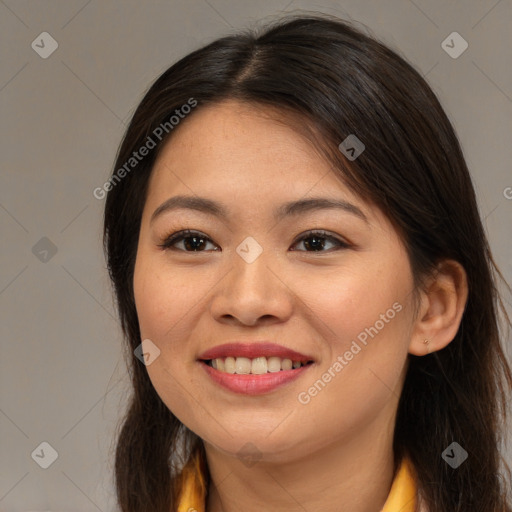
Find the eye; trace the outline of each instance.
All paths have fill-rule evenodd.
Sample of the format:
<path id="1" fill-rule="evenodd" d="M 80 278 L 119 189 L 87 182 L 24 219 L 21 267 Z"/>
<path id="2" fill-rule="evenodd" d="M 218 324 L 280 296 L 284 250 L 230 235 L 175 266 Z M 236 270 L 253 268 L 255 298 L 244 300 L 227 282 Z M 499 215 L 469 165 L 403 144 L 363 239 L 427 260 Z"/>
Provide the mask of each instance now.
<path id="1" fill-rule="evenodd" d="M 332 235 L 324 231 L 320 230 L 314 230 L 308 232 L 300 238 L 298 240 L 294 245 L 298 243 L 303 243 L 306 249 L 312 249 L 305 252 L 329 252 L 323 250 L 326 244 L 326 240 L 330 243 L 334 242 L 340 248 L 348 248 L 349 244 Z"/>
<path id="2" fill-rule="evenodd" d="M 211 241 L 207 236 L 197 231 L 189 230 L 183 230 L 170 235 L 159 245 L 162 249 L 183 250 L 175 247 L 179 242 L 184 242 L 185 252 L 203 252 L 204 247 L 207 243 L 207 241 Z"/>
<path id="3" fill-rule="evenodd" d="M 165 239 L 159 246 L 163 249 L 180 250 L 186 252 L 204 252 L 205 246 L 209 243 L 213 243 L 210 238 L 200 232 L 192 230 L 183 230 L 172 234 Z M 326 243 L 333 243 L 340 248 L 346 248 L 350 245 L 331 234 L 321 230 L 314 230 L 306 233 L 293 244 L 293 246 L 303 242 L 306 252 L 325 252 Z M 176 244 L 184 242 L 180 249 Z M 220 249 L 212 249 L 217 251 Z"/>

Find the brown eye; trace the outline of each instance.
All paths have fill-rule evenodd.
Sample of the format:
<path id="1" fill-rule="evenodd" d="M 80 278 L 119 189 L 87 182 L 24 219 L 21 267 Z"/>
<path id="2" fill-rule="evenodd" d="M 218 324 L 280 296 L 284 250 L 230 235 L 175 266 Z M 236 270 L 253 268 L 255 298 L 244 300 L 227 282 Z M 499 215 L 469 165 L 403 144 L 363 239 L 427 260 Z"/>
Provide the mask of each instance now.
<path id="1" fill-rule="evenodd" d="M 294 245 L 300 242 L 303 243 L 305 248 L 306 248 L 306 252 L 331 252 L 323 250 L 327 244 L 334 242 L 339 248 L 346 248 L 350 246 L 343 241 L 332 235 L 331 235 L 324 231 L 311 231 L 297 241 Z"/>
<path id="2" fill-rule="evenodd" d="M 181 250 L 185 252 L 204 252 L 204 249 L 207 243 L 212 241 L 207 236 L 199 232 L 190 230 L 185 230 L 173 234 L 166 238 L 163 243 L 158 245 L 163 249 Z M 179 242 L 183 242 L 182 248 L 176 247 Z"/>
<path id="3" fill-rule="evenodd" d="M 172 234 L 166 238 L 159 246 L 163 249 L 177 250 L 185 252 L 205 252 L 208 243 L 214 245 L 210 238 L 200 232 L 191 230 L 183 230 Z M 349 244 L 326 232 L 317 230 L 308 232 L 293 244 L 294 246 L 302 242 L 306 250 L 302 252 L 331 252 L 329 247 L 325 250 L 329 244 L 334 244 L 334 247 L 343 248 L 349 247 Z M 212 250 L 216 251 L 221 250 L 217 248 Z M 181 248 L 177 245 L 182 243 Z"/>

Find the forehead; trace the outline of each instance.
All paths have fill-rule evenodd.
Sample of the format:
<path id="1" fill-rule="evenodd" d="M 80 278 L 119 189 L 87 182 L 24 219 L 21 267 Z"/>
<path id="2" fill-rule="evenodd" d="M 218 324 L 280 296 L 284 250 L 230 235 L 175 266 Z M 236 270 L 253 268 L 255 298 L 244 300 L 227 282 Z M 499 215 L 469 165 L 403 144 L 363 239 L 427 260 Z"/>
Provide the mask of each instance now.
<path id="1" fill-rule="evenodd" d="M 321 154 L 318 147 L 301 131 L 296 119 L 290 120 L 289 115 L 266 107 L 229 100 L 216 104 L 201 107 L 182 122 L 162 149 L 153 167 L 152 180 L 160 185 L 165 182 L 183 180 L 183 184 L 209 185 L 210 190 L 220 188 L 230 192 L 251 189 L 254 193 L 262 188 L 281 190 L 282 185 L 304 195 L 310 188 L 340 190 L 354 198 L 343 182 L 338 171 L 334 171 L 331 164 Z"/>
<path id="2" fill-rule="evenodd" d="M 231 221 L 250 222 L 265 218 L 272 219 L 286 209 L 286 204 L 309 198 L 325 198 L 348 203 L 361 211 L 369 229 L 383 230 L 390 235 L 397 230 L 379 207 L 354 192 L 345 182 L 342 173 L 332 166 L 307 134 L 311 132 L 297 126 L 297 118 L 290 120 L 286 113 L 259 106 L 231 100 L 200 107 L 181 122 L 176 130 L 162 148 L 153 167 L 143 214 L 148 222 L 165 202 L 177 196 L 186 196 L 207 199 L 223 207 Z M 301 210 L 312 212 L 314 208 L 305 207 Z"/>
<path id="3" fill-rule="evenodd" d="M 259 160 L 281 163 L 292 160 L 298 155 L 305 160 L 315 159 L 317 165 L 327 166 L 327 162 L 323 162 L 314 144 L 290 126 L 291 122 L 285 114 L 266 107 L 229 100 L 216 104 L 201 107 L 191 115 L 179 126 L 161 152 L 159 159 L 172 159 L 173 153 L 179 152 L 180 159 L 186 152 L 187 159 L 192 159 L 196 154 L 199 158 L 204 155 L 226 161 L 236 158 L 240 160 L 249 160 L 256 152 Z"/>

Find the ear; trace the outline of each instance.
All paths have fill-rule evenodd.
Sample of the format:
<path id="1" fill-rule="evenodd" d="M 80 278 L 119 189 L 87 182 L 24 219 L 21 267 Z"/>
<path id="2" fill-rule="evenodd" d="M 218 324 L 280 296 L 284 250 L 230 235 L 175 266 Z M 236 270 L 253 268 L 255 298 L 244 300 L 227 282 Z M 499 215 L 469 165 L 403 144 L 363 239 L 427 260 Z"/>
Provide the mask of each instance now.
<path id="1" fill-rule="evenodd" d="M 443 260 L 438 264 L 436 272 L 428 279 L 424 288 L 420 293 L 421 299 L 417 317 L 413 325 L 409 353 L 419 356 L 443 349 L 453 340 L 458 330 L 467 301 L 468 293 L 467 275 L 461 264 L 453 260 Z M 429 339 L 429 343 L 424 342 Z"/>

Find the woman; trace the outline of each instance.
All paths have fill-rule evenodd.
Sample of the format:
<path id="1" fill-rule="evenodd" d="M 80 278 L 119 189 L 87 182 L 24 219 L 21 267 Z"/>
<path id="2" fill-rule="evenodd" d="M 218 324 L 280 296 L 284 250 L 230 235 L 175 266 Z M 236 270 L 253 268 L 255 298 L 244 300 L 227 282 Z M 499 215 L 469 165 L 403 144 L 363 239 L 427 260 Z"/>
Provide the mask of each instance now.
<path id="1" fill-rule="evenodd" d="M 473 186 L 455 132 L 430 87 L 406 61 L 381 43 L 341 19 L 309 16 L 282 20 L 259 34 L 247 33 L 222 38 L 186 56 L 159 77 L 138 106 L 121 145 L 113 175 L 107 184 L 104 243 L 128 350 L 134 393 L 118 439 L 115 466 L 118 498 L 122 512 L 158 511 L 309 510 L 472 512 L 511 511 L 501 472 L 499 447 L 512 375 L 499 342 L 497 274 L 478 213 Z"/>

